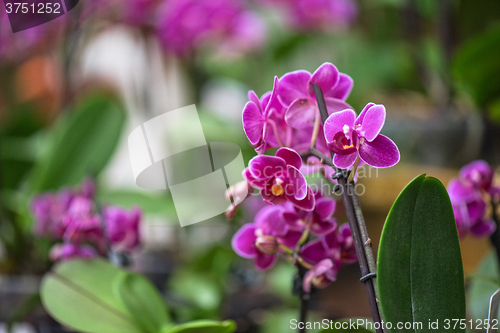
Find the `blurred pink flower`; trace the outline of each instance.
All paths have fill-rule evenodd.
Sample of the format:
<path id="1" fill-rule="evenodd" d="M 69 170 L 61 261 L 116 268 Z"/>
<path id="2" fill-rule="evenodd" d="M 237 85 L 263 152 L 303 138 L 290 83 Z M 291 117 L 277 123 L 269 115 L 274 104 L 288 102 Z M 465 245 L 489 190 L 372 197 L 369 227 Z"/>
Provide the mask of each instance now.
<path id="1" fill-rule="evenodd" d="M 254 223 L 245 224 L 233 237 L 232 242 L 232 246 L 235 252 L 243 258 L 254 259 L 254 264 L 258 270 L 266 270 L 273 266 L 277 260 L 278 244 L 282 244 L 290 248 L 295 247 L 301 236 L 301 232 L 289 229 L 283 217 L 283 206 L 267 206 L 259 211 L 255 218 Z"/>
<path id="2" fill-rule="evenodd" d="M 347 28 L 353 24 L 357 18 L 358 14 L 357 3 L 353 0 L 261 0 L 262 2 L 276 4 L 284 11 L 287 22 L 292 28 L 302 31 L 317 30 L 329 31 L 339 29 L 343 29 Z"/>
<path id="3" fill-rule="evenodd" d="M 92 247 L 88 245 L 84 245 L 80 246 L 79 244 L 67 243 L 57 244 L 53 246 L 50 252 L 50 258 L 53 262 L 60 261 L 64 261 L 77 258 L 84 259 L 94 259 L 97 255 L 95 251 Z"/>
<path id="4" fill-rule="evenodd" d="M 140 244 L 140 230 L 141 212 L 138 208 L 134 208 L 129 212 L 122 208 L 115 206 L 104 208 L 103 215 L 107 229 L 106 231 L 113 248 L 114 249 L 120 251 L 131 251 L 137 248 Z"/>
<path id="5" fill-rule="evenodd" d="M 207 44 L 212 44 L 222 52 L 247 52 L 255 50 L 261 46 L 265 37 L 265 28 L 261 19 L 244 7 L 243 2 L 238 0 L 173 0 L 166 2 L 161 12 L 157 28 L 158 35 L 165 49 L 179 56 L 184 56 Z"/>

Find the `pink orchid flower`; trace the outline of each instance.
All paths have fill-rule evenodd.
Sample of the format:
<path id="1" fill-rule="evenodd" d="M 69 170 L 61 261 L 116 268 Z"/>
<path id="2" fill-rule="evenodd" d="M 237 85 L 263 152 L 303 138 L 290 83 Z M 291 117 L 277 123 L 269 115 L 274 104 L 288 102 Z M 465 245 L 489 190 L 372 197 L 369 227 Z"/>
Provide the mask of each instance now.
<path id="1" fill-rule="evenodd" d="M 367 164 L 379 168 L 389 167 L 393 166 L 399 162 L 400 156 L 399 150 L 393 141 L 380 133 L 385 122 L 386 112 L 384 106 L 369 103 L 356 119 L 356 112 L 350 109 L 335 113 L 329 116 L 324 125 L 324 132 L 327 143 L 330 150 L 335 153 L 333 164 L 340 168 L 346 169 L 352 166 L 358 157 Z"/>
<path id="2" fill-rule="evenodd" d="M 313 74 L 304 70 L 300 70 L 285 74 L 279 81 L 279 99 L 286 108 L 285 119 L 288 125 L 295 128 L 303 128 L 312 126 L 319 112 L 312 84 L 314 83 L 318 85 L 322 88 L 329 114 L 330 113 L 352 108 L 345 101 L 351 91 L 353 83 L 351 78 L 348 75 L 338 72 L 337 68 L 331 63 L 323 63 Z"/>
<path id="3" fill-rule="evenodd" d="M 265 270 L 271 268 L 276 262 L 279 250 L 279 244 L 282 244 L 290 248 L 294 248 L 301 237 L 301 232 L 289 229 L 283 218 L 283 206 L 267 206 L 259 211 L 255 218 L 254 223 L 246 224 L 235 234 L 232 240 L 232 246 L 235 252 L 243 258 L 254 259 L 254 264 L 258 270 Z"/>
<path id="4" fill-rule="evenodd" d="M 261 155 L 257 156 L 250 160 L 248 168 L 244 170 L 243 175 L 250 185 L 261 190 L 261 196 L 267 203 L 277 205 L 289 201 L 297 207 L 304 210 L 311 211 L 315 205 L 315 198 L 305 178 L 299 170 L 302 164 L 301 156 L 293 150 L 288 148 L 281 148 L 277 151 L 275 156 Z"/>

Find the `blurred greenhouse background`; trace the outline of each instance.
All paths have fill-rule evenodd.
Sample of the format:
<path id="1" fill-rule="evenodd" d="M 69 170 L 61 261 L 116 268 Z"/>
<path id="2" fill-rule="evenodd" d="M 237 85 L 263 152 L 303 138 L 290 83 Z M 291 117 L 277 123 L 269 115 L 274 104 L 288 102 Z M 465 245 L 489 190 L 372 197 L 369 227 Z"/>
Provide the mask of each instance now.
<path id="1" fill-rule="evenodd" d="M 496 167 L 500 164 L 500 4 L 497 0 L 143 0 L 82 0 L 67 14 L 45 24 L 13 34 L 3 5 L 0 15 L 0 330 L 4 332 L 15 323 L 13 332 L 66 332 L 42 308 L 38 291 L 41 276 L 51 269 L 54 239 L 36 234 L 31 201 L 43 192 L 78 188 L 85 179 L 95 179 L 95 199 L 104 206 L 117 205 L 129 210 L 137 206 L 142 212 L 141 247 L 133 252 L 131 268 L 149 277 L 170 303 L 172 316 L 182 322 L 197 319 L 235 319 L 239 332 L 281 333 L 290 331 L 288 321 L 296 315 L 298 302 L 293 295 L 293 267 L 282 265 L 267 273 L 254 272 L 252 263 L 238 257 L 231 248 L 231 238 L 240 225 L 252 221 L 256 203 L 249 197 L 233 221 L 226 221 L 224 214 L 205 222 L 181 228 L 169 192 L 140 189 L 134 182 L 126 139 L 133 129 L 157 115 L 191 104 L 196 104 L 207 141 L 235 142 L 241 148 L 246 162 L 256 154 L 242 131 L 241 116 L 250 89 L 260 95 L 272 89 L 273 78 L 301 68 L 313 72 L 321 63 L 330 62 L 354 79 L 354 87 L 347 102 L 359 112 L 368 101 L 386 105 L 387 121 L 383 131 L 395 141 L 401 152 L 401 162 L 393 168 L 377 170 L 376 176 L 359 179 L 367 190 L 360 198 L 375 251 L 386 215 L 403 186 L 417 175 L 425 172 L 447 184 L 462 165 L 481 158 Z M 312 318 L 371 317 L 357 265 L 351 265 L 340 273 L 337 280 L 322 293 L 311 295 Z M 467 237 L 461 242 L 465 273 L 471 275 L 491 248 L 487 241 Z M 340 224 L 347 221 L 339 204 L 335 215 Z"/>

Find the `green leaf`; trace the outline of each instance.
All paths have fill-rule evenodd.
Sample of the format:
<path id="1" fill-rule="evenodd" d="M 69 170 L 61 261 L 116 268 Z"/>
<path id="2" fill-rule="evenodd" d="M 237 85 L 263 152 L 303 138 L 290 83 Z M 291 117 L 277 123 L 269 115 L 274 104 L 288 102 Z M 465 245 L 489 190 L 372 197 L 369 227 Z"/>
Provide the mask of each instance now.
<path id="1" fill-rule="evenodd" d="M 121 301 L 114 295 L 113 284 L 123 271 L 102 260 L 72 260 L 58 265 L 50 272 L 44 276 L 41 286 L 41 298 L 45 309 L 58 321 L 78 331 L 93 333 L 140 333 L 144 332 L 134 321 Z"/>
<path id="2" fill-rule="evenodd" d="M 416 178 L 403 189 L 390 211 L 384 226 L 379 247 L 377 279 L 380 299 L 384 320 L 394 325 L 398 322 L 421 322 L 423 327 L 407 331 L 418 332 L 430 332 L 427 322 L 438 320 L 441 326 L 445 319 L 463 319 L 466 314 L 464 278 L 458 235 L 450 200 L 445 188 L 437 179 L 430 177 L 425 178 L 425 174 Z M 397 332 L 393 326 L 391 332 Z"/>
<path id="3" fill-rule="evenodd" d="M 470 314 L 473 319 L 487 319 L 488 317 L 489 302 L 492 295 L 500 286 L 500 281 L 497 257 L 495 252 L 493 252 L 483 260 L 471 282 L 469 294 L 469 304 Z"/>
<path id="4" fill-rule="evenodd" d="M 93 94 L 76 106 L 75 110 L 57 127 L 46 153 L 40 158 L 39 162 L 35 167 L 31 181 L 31 190 L 36 191 L 42 191 L 59 188 L 63 186 L 75 185 L 88 175 L 96 175 L 105 167 L 116 147 L 125 122 L 125 113 L 122 107 L 110 96 L 103 94 Z"/>
<path id="5" fill-rule="evenodd" d="M 236 325 L 233 321 L 229 320 L 223 322 L 203 320 L 195 321 L 179 325 L 162 332 L 167 333 L 233 333 L 236 329 Z"/>
<path id="6" fill-rule="evenodd" d="M 345 319 L 341 319 L 329 324 L 331 328 L 321 330 L 320 333 L 336 332 L 343 333 L 355 332 L 364 333 L 372 333 L 376 331 L 370 328 L 370 330 L 366 325 L 367 321 L 373 324 L 372 320 L 361 318 L 347 318 Z"/>
<path id="7" fill-rule="evenodd" d="M 144 332 L 157 333 L 171 321 L 168 314 L 166 304 L 153 285 L 146 279 L 139 275 L 126 272 L 122 272 L 122 274 L 115 280 L 114 289 L 117 296 L 127 310 L 129 314 L 142 329 Z"/>
<path id="8" fill-rule="evenodd" d="M 453 68 L 456 78 L 462 83 L 472 96 L 479 107 L 484 108 L 496 98 L 500 95 L 500 82 L 498 78 L 500 75 L 500 63 L 497 56 L 500 52 L 500 24 L 496 27 L 466 42 L 458 51 L 454 59 Z"/>

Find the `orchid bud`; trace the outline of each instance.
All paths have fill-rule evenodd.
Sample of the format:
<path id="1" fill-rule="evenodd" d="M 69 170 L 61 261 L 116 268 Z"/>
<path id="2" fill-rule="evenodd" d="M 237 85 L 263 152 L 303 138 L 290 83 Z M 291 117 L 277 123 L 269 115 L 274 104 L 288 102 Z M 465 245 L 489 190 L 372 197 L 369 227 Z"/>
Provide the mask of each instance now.
<path id="1" fill-rule="evenodd" d="M 258 250 L 263 253 L 269 255 L 273 255 L 279 252 L 279 245 L 277 240 L 274 236 L 268 235 L 263 235 L 258 237 L 257 238 L 255 244 Z"/>
<path id="2" fill-rule="evenodd" d="M 319 289 L 327 287 L 331 282 L 326 276 L 325 274 L 320 274 L 322 275 L 316 276 L 312 279 L 312 283 L 315 287 Z"/>
<path id="3" fill-rule="evenodd" d="M 226 211 L 225 214 L 226 219 L 229 221 L 233 220 L 236 215 L 238 210 L 238 206 L 231 204 Z"/>

